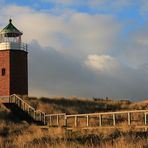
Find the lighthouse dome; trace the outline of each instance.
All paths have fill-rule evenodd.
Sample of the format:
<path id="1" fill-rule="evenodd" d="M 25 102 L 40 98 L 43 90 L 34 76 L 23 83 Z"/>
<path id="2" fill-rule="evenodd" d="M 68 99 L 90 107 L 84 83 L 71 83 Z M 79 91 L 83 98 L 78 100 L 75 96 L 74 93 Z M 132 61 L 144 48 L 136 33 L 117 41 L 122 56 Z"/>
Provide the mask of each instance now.
<path id="1" fill-rule="evenodd" d="M 22 35 L 23 33 L 16 28 L 12 23 L 12 21 L 13 20 L 9 19 L 9 23 L 0 33 L 0 34 L 5 36 L 6 37 L 17 37 Z"/>
<path id="2" fill-rule="evenodd" d="M 12 23 L 12 21 L 10 18 L 9 23 L 0 33 L 0 50 L 22 50 L 27 52 L 27 44 L 23 43 L 22 44 L 21 38 L 23 34 L 23 33 L 16 28 Z"/>

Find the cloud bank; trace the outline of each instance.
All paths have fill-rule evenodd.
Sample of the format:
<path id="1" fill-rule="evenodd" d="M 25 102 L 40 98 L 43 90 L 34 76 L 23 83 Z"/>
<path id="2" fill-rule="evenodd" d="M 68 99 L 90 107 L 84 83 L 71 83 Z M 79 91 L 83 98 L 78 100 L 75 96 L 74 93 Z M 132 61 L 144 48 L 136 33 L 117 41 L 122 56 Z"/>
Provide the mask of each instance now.
<path id="1" fill-rule="evenodd" d="M 1 14 L 0 19 L 3 20 L 0 24 L 1 28 L 7 24 L 10 14 L 11 14 L 14 19 L 14 23 L 18 28 L 24 32 L 23 41 L 29 43 L 29 91 L 30 95 L 40 96 L 61 95 L 65 96 L 69 95 L 89 97 L 109 97 L 123 99 L 133 98 L 138 99 L 147 99 L 148 93 L 147 89 L 148 81 L 147 77 L 148 71 L 148 50 L 147 38 L 148 40 L 147 31 L 147 23 L 145 22 L 134 30 L 124 33 L 127 23 L 122 22 L 115 16 L 111 14 L 104 14 L 100 13 L 94 14 L 84 12 L 72 11 L 68 10 L 69 14 L 62 12 L 61 14 L 53 13 L 57 10 L 53 9 L 49 12 L 43 11 L 38 11 L 27 6 L 7 5 L 0 9 Z M 48 0 L 48 2 L 58 5 L 62 3 L 69 6 L 74 4 L 77 5 L 84 5 L 84 1 L 79 2 L 71 0 L 57 1 Z M 116 3 L 111 2 L 111 9 L 117 7 L 117 5 L 123 8 L 131 5 L 131 1 L 123 1 L 121 0 Z M 97 5 L 105 5 L 107 1 L 93 1 L 90 6 L 94 7 Z M 90 5 L 90 1 L 89 0 L 85 3 Z M 142 6 L 140 10 L 142 10 Z"/>

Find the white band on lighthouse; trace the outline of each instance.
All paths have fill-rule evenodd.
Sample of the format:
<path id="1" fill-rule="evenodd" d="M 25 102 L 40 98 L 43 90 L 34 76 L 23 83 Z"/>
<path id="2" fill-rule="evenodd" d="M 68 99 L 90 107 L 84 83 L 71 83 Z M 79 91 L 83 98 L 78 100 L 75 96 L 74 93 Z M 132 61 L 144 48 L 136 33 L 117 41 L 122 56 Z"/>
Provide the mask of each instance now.
<path id="1" fill-rule="evenodd" d="M 4 42 L 0 43 L 0 50 L 22 50 L 27 52 L 27 44 L 23 43 L 11 42 Z"/>

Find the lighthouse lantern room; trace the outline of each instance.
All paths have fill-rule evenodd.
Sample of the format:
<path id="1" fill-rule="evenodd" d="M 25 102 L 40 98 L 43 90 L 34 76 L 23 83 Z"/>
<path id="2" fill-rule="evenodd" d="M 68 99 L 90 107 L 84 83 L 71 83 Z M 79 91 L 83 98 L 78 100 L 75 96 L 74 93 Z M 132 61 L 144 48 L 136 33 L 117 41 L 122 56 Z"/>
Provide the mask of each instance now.
<path id="1" fill-rule="evenodd" d="M 23 43 L 22 44 L 21 38 L 23 34 L 23 33 L 16 28 L 12 23 L 12 21 L 10 18 L 9 23 L 0 33 L 0 96 L 8 96 L 12 94 L 23 95 L 28 95 L 28 59 L 27 44 Z"/>

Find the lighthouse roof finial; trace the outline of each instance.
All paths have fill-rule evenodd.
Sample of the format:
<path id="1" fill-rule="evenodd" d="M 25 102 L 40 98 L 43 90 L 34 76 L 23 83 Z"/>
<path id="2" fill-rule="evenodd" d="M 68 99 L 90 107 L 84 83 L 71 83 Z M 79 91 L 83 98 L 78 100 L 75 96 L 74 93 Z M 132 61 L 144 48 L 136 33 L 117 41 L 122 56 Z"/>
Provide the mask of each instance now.
<path id="1" fill-rule="evenodd" d="M 12 23 L 12 19 L 10 17 L 9 22 L 10 23 Z"/>

